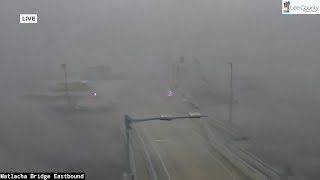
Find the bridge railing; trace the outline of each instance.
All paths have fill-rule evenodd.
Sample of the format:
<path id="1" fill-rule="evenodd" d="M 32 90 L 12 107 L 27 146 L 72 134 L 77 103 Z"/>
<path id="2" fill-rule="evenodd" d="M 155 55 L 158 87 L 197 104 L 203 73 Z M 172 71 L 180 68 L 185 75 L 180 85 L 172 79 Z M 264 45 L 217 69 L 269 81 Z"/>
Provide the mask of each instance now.
<path id="1" fill-rule="evenodd" d="M 246 141 L 247 137 L 242 135 L 234 125 L 231 131 L 227 123 L 216 119 L 210 116 L 210 124 L 209 122 L 202 124 L 206 130 L 206 136 L 209 137 L 212 146 L 220 152 L 224 157 L 250 177 L 255 180 L 283 180 L 283 173 L 276 169 L 272 167 L 254 155 L 244 148 L 244 145 L 241 145 L 241 143 L 236 143 L 240 140 Z M 185 103 L 198 110 L 200 110 L 200 106 L 192 96 L 187 93 L 180 90 L 175 91 L 178 93 Z M 216 130 L 219 130 L 214 132 L 220 132 L 220 136 L 224 136 L 223 141 L 217 140 L 216 135 L 212 135 L 212 127 Z"/>

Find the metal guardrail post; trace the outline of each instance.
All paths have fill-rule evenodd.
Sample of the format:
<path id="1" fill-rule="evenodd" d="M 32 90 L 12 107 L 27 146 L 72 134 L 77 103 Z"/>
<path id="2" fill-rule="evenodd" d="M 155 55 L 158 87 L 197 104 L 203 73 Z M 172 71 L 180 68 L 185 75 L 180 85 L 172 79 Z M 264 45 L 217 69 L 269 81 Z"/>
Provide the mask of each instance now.
<path id="1" fill-rule="evenodd" d="M 126 165 L 127 165 L 126 169 L 126 173 L 123 174 L 123 179 L 126 180 L 135 180 L 134 175 L 131 168 L 130 155 L 130 137 L 129 130 L 133 129 L 132 128 L 131 125 L 131 121 L 132 119 L 127 115 L 125 115 L 125 120 L 124 118 L 125 124 L 126 140 Z"/>

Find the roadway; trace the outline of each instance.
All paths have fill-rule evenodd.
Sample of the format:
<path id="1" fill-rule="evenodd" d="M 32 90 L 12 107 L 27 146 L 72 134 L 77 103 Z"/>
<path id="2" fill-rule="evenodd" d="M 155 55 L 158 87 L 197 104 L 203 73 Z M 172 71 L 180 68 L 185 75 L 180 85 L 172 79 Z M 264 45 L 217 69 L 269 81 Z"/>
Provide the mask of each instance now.
<path id="1" fill-rule="evenodd" d="M 159 180 L 193 180 L 197 179 L 206 180 L 246 180 L 250 179 L 241 172 L 227 160 L 223 158 L 221 154 L 212 147 L 204 137 L 194 121 L 204 121 L 201 119 L 184 119 L 167 122 L 168 121 L 153 121 L 134 124 L 134 129 L 131 133 L 133 140 L 133 152 L 135 163 L 135 168 L 138 180 L 150 179 Z M 165 89 L 157 88 L 152 83 L 149 87 L 141 86 L 135 84 L 135 89 L 131 88 L 127 95 L 123 94 L 122 98 L 125 99 L 125 103 L 120 104 L 122 111 L 127 113 L 134 118 L 156 117 L 163 113 L 167 113 L 171 115 L 183 115 L 193 110 L 182 102 L 180 96 L 166 97 Z M 144 91 L 141 87 L 147 88 L 150 91 Z"/>
<path id="2" fill-rule="evenodd" d="M 191 180 L 200 179 L 204 180 L 208 179 L 231 180 L 245 180 L 249 179 L 236 169 L 231 164 L 221 157 L 221 155 L 210 146 L 206 142 L 202 136 L 195 131 L 184 125 L 183 122 L 174 123 L 173 125 L 165 124 L 168 122 L 155 122 L 153 123 L 148 123 L 144 125 L 138 125 L 137 130 L 141 139 L 146 145 L 152 160 L 154 163 L 155 175 L 157 179 L 180 180 Z M 139 179 L 139 171 L 138 174 Z"/>

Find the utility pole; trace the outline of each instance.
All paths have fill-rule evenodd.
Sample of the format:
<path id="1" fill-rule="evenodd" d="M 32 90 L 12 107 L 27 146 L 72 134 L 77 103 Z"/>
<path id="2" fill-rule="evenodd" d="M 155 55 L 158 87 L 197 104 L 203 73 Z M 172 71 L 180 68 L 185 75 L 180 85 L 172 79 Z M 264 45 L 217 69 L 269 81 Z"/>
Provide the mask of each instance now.
<path id="1" fill-rule="evenodd" d="M 230 65 L 230 92 L 229 99 L 230 97 L 229 102 L 229 120 L 230 130 L 232 130 L 232 119 L 233 121 L 232 117 L 233 111 L 232 113 L 233 109 L 233 69 L 232 62 L 230 62 L 226 63 Z"/>
<path id="2" fill-rule="evenodd" d="M 61 64 L 61 66 L 64 71 L 65 85 L 65 91 L 68 104 L 69 102 L 69 92 L 67 78 L 66 64 Z"/>

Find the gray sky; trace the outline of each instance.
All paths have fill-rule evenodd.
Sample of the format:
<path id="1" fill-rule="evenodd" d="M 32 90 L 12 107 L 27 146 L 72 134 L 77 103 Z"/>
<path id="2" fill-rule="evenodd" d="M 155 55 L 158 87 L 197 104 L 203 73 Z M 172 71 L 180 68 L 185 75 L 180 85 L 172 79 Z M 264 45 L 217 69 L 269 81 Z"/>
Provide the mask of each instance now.
<path id="1" fill-rule="evenodd" d="M 65 61 L 77 65 L 88 62 L 121 61 L 140 64 L 152 61 L 164 55 L 177 56 L 183 55 L 190 56 L 197 56 L 203 61 L 225 61 L 229 59 L 240 64 L 243 71 L 269 72 L 274 71 L 279 72 L 286 71 L 296 73 L 309 73 L 317 70 L 319 52 L 317 48 L 319 44 L 320 36 L 318 36 L 319 21 L 317 16 L 309 15 L 291 15 L 287 16 L 281 15 L 281 2 L 258 2 L 250 0 L 239 2 L 216 2 L 207 0 L 191 1 L 172 0 L 152 1 L 140 0 L 132 1 L 126 0 L 98 1 L 16 1 L 2 0 L 0 9 L 1 19 L 0 40 L 1 54 L 5 55 L 1 63 L 6 63 L 18 68 L 25 65 L 50 67 Z M 19 24 L 19 13 L 38 13 L 39 23 L 35 25 L 25 24 Z"/>

